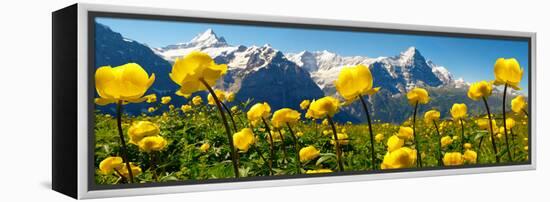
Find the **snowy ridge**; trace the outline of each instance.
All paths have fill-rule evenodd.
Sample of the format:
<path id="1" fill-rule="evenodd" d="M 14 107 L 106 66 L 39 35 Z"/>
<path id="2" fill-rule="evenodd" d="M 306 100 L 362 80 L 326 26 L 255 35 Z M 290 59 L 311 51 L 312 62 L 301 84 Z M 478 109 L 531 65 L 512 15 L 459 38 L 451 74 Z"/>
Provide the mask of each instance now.
<path id="1" fill-rule="evenodd" d="M 193 51 L 201 51 L 207 53 L 218 62 L 227 63 L 232 74 L 243 76 L 248 73 L 269 66 L 277 55 L 281 56 L 281 60 L 290 61 L 308 72 L 314 82 L 327 94 L 335 94 L 334 83 L 342 67 L 363 64 L 370 67 L 375 77 L 375 83 L 389 90 L 393 94 L 398 94 L 406 92 L 413 87 L 420 86 L 440 87 L 441 86 L 462 87 L 468 85 L 461 81 L 455 81 L 453 76 L 445 67 L 437 65 L 430 60 L 426 60 L 417 48 L 411 46 L 396 56 L 371 58 L 366 56 L 343 56 L 327 50 L 317 51 L 304 51 L 297 53 L 283 53 L 267 44 L 262 46 L 253 46 L 247 47 L 242 45 L 236 46 L 229 45 L 225 39 L 216 35 L 211 28 L 197 35 L 190 41 L 153 49 L 154 53 L 171 62 L 178 58 L 186 55 Z M 378 80 L 376 78 L 386 78 Z"/>

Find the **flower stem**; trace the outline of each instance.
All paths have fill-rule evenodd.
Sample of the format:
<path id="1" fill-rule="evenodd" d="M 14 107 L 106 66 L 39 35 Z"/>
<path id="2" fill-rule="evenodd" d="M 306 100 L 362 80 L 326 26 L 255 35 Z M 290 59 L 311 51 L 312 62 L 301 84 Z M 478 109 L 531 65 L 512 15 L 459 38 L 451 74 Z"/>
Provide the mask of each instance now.
<path id="1" fill-rule="evenodd" d="M 485 103 L 486 110 L 488 114 L 488 123 L 490 131 L 490 134 L 492 145 L 493 150 L 495 157 L 497 163 L 500 163 L 500 158 L 498 155 L 498 153 L 495 141 L 493 130 L 492 118 L 489 106 L 486 98 L 484 97 L 483 96 L 484 105 Z M 480 141 L 480 146 L 481 146 L 481 142 L 482 138 Z M 479 148 L 481 149 L 481 147 Z"/>
<path id="2" fill-rule="evenodd" d="M 510 161 L 514 161 L 512 159 L 511 152 L 510 148 L 507 134 L 506 117 L 506 97 L 508 84 L 507 83 L 504 85 L 503 100 L 502 109 L 503 117 L 504 133 L 505 141 L 507 149 L 508 159 L 509 157 Z"/>
<path id="3" fill-rule="evenodd" d="M 120 175 L 121 182 L 122 184 L 126 184 L 127 182 L 126 178 L 121 174 L 119 170 L 115 168 L 114 170 L 119 177 Z"/>
<path id="4" fill-rule="evenodd" d="M 282 133 L 280 128 L 278 131 L 278 132 L 280 136 L 281 140 L 281 144 L 283 145 L 281 145 L 283 152 L 283 163 L 286 163 L 288 157 L 287 156 L 285 143 L 285 139 L 283 134 Z"/>
<path id="5" fill-rule="evenodd" d="M 524 109 L 522 109 L 523 113 L 527 116 L 529 116 L 529 113 Z"/>
<path id="6" fill-rule="evenodd" d="M 156 152 L 151 152 L 150 155 L 150 170 L 152 171 L 153 177 L 157 183 L 159 180 L 158 175 L 156 171 L 156 160 L 157 162 L 156 157 L 157 157 L 155 153 Z"/>
<path id="7" fill-rule="evenodd" d="M 269 164 L 270 174 L 273 175 L 273 168 L 274 150 L 274 144 L 271 130 L 265 119 L 263 117 L 261 118 L 264 124 L 265 128 L 268 133 L 270 148 L 270 153 Z"/>
<path id="8" fill-rule="evenodd" d="M 287 126 L 295 144 L 295 149 L 296 155 L 295 159 L 296 159 L 297 170 L 297 174 L 301 174 L 301 164 L 299 154 L 299 150 L 300 150 L 297 137 L 295 135 L 291 127 L 287 122 L 286 124 Z"/>
<path id="9" fill-rule="evenodd" d="M 122 126 L 122 102 L 124 101 L 118 101 L 117 106 L 117 121 L 118 131 L 120 139 L 121 145 L 121 149 L 123 161 L 125 162 L 129 175 L 129 181 L 132 183 L 134 183 L 133 175 L 128 156 L 127 148 L 123 133 Z"/>
<path id="10" fill-rule="evenodd" d="M 344 171 L 344 166 L 341 157 L 341 152 L 338 138 L 337 133 L 337 131 L 334 123 L 331 117 L 327 115 L 327 119 L 331 126 L 333 133 L 335 142 L 335 146 L 337 157 L 338 166 L 340 171 Z"/>
<path id="11" fill-rule="evenodd" d="M 370 116 L 366 102 L 365 102 L 363 97 L 360 95 L 359 97 L 366 114 L 368 124 L 369 128 L 370 141 L 371 159 L 371 165 L 373 170 L 376 170 L 376 162 L 374 144 L 374 140 L 375 142 L 373 135 L 372 126 Z"/>
<path id="12" fill-rule="evenodd" d="M 459 119 L 461 126 L 461 151 L 463 154 L 464 150 L 464 125 L 462 117 L 461 119 Z"/>
<path id="13" fill-rule="evenodd" d="M 235 121 L 234 120 L 233 116 L 231 112 L 227 106 L 222 102 L 220 102 L 220 103 L 225 110 L 228 114 L 230 118 L 231 123 L 232 121 L 232 125 L 234 129 L 235 134 L 237 132 L 238 132 L 237 126 Z"/>
<path id="14" fill-rule="evenodd" d="M 438 154 L 437 156 L 438 160 L 438 165 L 440 166 L 444 165 L 442 163 L 442 158 L 441 153 L 442 147 L 440 139 L 441 137 L 438 126 L 435 120 L 433 120 L 433 123 L 437 133 L 438 139 L 438 152 L 437 150 Z"/>
<path id="15" fill-rule="evenodd" d="M 214 99 L 216 103 L 217 108 L 220 113 L 222 120 L 224 126 L 226 131 L 231 151 L 231 155 L 234 172 L 235 178 L 239 178 L 239 174 L 237 158 L 235 149 L 231 133 L 231 130 L 227 122 L 227 120 L 224 112 L 220 103 L 221 103 L 219 99 L 214 91 L 210 86 L 204 79 L 199 79 L 208 90 Z"/>
<path id="16" fill-rule="evenodd" d="M 423 168 L 422 167 L 422 158 L 420 146 L 418 142 L 418 137 L 416 131 L 416 117 L 418 105 L 418 100 L 415 104 L 413 116 L 413 134 L 414 140 L 418 155 L 417 167 Z"/>

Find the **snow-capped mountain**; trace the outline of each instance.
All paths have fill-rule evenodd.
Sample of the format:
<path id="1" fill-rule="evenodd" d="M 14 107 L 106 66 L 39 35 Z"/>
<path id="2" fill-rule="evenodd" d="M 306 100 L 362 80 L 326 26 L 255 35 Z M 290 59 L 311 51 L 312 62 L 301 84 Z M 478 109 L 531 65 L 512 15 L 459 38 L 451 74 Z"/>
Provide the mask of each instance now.
<path id="1" fill-rule="evenodd" d="M 348 66 L 363 64 L 370 67 L 373 74 L 375 86 L 380 86 L 388 90 L 394 94 L 403 93 L 415 86 L 426 86 L 435 87 L 449 85 L 454 85 L 454 80 L 452 75 L 445 67 L 436 65 L 431 61 L 427 61 L 415 47 L 411 47 L 396 56 L 392 57 L 385 57 L 371 58 L 364 56 L 342 56 L 332 52 L 326 51 L 321 51 L 313 52 L 305 51 L 295 54 L 286 54 L 289 59 L 310 72 L 315 82 L 322 88 L 325 93 L 330 94 L 335 93 L 334 82 L 343 67 Z"/>
<path id="2" fill-rule="evenodd" d="M 214 57 L 225 54 L 235 51 L 238 47 L 229 46 L 226 41 L 223 37 L 218 37 L 211 28 L 205 31 L 206 32 L 201 33 L 188 42 L 171 45 L 159 48 L 153 48 L 154 52 L 170 62 L 172 62 L 177 58 L 185 55 L 193 51 L 200 51 L 205 52 L 209 54 Z"/>

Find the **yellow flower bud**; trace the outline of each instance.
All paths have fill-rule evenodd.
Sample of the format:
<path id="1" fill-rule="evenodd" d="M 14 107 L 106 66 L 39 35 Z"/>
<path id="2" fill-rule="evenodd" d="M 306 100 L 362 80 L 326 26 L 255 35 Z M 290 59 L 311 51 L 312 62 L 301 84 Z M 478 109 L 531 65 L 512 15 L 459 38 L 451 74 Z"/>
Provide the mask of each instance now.
<path id="1" fill-rule="evenodd" d="M 139 64 L 133 63 L 128 63 L 123 65 L 112 68 L 111 66 L 103 66 L 98 68 L 95 73 L 95 87 L 99 97 L 95 99 L 95 103 L 99 105 L 105 105 L 121 101 L 135 103 L 143 102 L 153 95 L 144 97 L 143 96 L 155 80 L 155 75 L 151 74 L 150 78 L 147 73 Z M 131 87 L 127 87 L 128 83 L 131 83 Z"/>
<path id="2" fill-rule="evenodd" d="M 210 149 L 210 145 L 209 143 L 205 143 L 200 146 L 200 151 L 204 153 L 206 152 Z"/>
<path id="3" fill-rule="evenodd" d="M 373 80 L 372 75 L 368 67 L 364 65 L 360 64 L 355 66 L 342 68 L 335 83 L 335 87 L 338 92 L 344 99 L 348 100 L 354 100 L 358 98 L 358 96 L 371 95 L 377 92 L 380 88 L 373 88 Z"/>
<path id="4" fill-rule="evenodd" d="M 441 138 L 440 143 L 441 141 L 441 145 L 442 147 L 446 147 L 451 144 L 452 144 L 453 140 L 450 136 L 445 136 Z"/>
<path id="5" fill-rule="evenodd" d="M 385 138 L 383 134 L 379 133 L 375 136 L 375 141 L 377 142 L 381 142 Z"/>
<path id="6" fill-rule="evenodd" d="M 192 98 L 192 104 L 196 106 L 201 105 L 203 101 L 202 98 L 203 97 L 197 96 L 196 96 Z"/>
<path id="7" fill-rule="evenodd" d="M 173 81 L 181 87 L 176 93 L 178 95 L 188 97 L 193 93 L 199 91 L 206 90 L 206 86 L 202 83 L 205 82 L 210 86 L 214 86 L 219 78 L 227 72 L 227 64 L 222 64 L 218 65 L 208 54 L 200 52 L 194 51 L 185 56 L 184 58 L 176 58 L 171 71 L 169 75 L 172 81 Z"/>
<path id="8" fill-rule="evenodd" d="M 123 159 L 120 157 L 108 157 L 106 158 L 100 162 L 99 168 L 102 174 L 106 174 L 105 175 L 113 173 L 115 170 L 119 170 L 124 166 Z"/>
<path id="9" fill-rule="evenodd" d="M 165 96 L 161 98 L 161 103 L 163 104 L 167 104 L 171 101 L 171 97 L 169 96 Z"/>
<path id="10" fill-rule="evenodd" d="M 303 100 L 300 104 L 300 108 L 303 110 L 307 110 L 310 104 L 310 100 Z"/>
<path id="11" fill-rule="evenodd" d="M 271 122 L 275 128 L 279 128 L 284 127 L 288 124 L 292 125 L 298 122 L 300 118 L 301 114 L 297 111 L 287 108 L 283 108 L 281 109 L 276 111 L 273 115 Z"/>
<path id="12" fill-rule="evenodd" d="M 187 104 L 185 104 L 181 106 L 181 110 L 185 113 L 189 112 L 192 108 L 192 106 Z"/>
<path id="13" fill-rule="evenodd" d="M 159 135 L 160 131 L 159 127 L 155 124 L 151 122 L 147 121 L 137 121 L 132 123 L 132 124 L 128 130 L 128 135 L 130 139 L 129 143 L 136 145 L 140 142 L 143 138 L 151 136 L 155 136 Z"/>
<path id="14" fill-rule="evenodd" d="M 519 84 L 522 78 L 523 74 L 523 68 L 521 68 L 519 62 L 515 58 L 503 59 L 505 58 L 500 58 L 496 60 L 494 67 L 494 72 L 495 78 L 494 85 L 502 85 L 506 84 L 516 90 L 520 90 Z"/>
<path id="15" fill-rule="evenodd" d="M 487 98 L 488 97 L 492 94 L 492 84 L 489 82 L 485 81 L 482 81 L 478 82 L 472 83 L 467 94 L 470 99 L 475 100 L 477 101 L 483 97 Z"/>
<path id="16" fill-rule="evenodd" d="M 475 151 L 468 149 L 464 152 L 464 153 L 463 157 L 464 161 L 471 164 L 475 164 L 477 161 L 477 153 Z"/>
<path id="17" fill-rule="evenodd" d="M 440 112 L 436 110 L 430 110 L 426 112 L 424 116 L 424 120 L 426 124 L 432 125 L 434 121 L 438 121 L 440 117 Z"/>
<path id="18" fill-rule="evenodd" d="M 238 132 L 233 135 L 233 142 L 235 147 L 240 150 L 244 152 L 247 152 L 252 144 L 254 144 L 255 140 L 255 137 L 252 130 L 249 128 L 245 128 Z"/>
<path id="19" fill-rule="evenodd" d="M 381 169 L 391 169 L 408 168 L 414 166 L 416 163 L 417 155 L 417 151 L 409 148 L 407 147 L 402 147 L 400 148 L 395 150 L 391 152 L 388 151 L 384 157 L 381 165 Z"/>
<path id="20" fill-rule="evenodd" d="M 404 145 L 404 140 L 400 138 L 396 135 L 394 135 L 389 138 L 388 137 L 387 144 L 387 150 L 390 152 L 394 151 L 400 148 Z"/>
<path id="21" fill-rule="evenodd" d="M 513 99 L 512 99 L 511 103 L 511 107 L 513 111 L 517 113 L 521 113 L 525 108 L 527 104 L 523 96 L 522 95 L 518 95 L 518 96 Z"/>
<path id="22" fill-rule="evenodd" d="M 453 166 L 462 165 L 464 162 L 463 155 L 459 152 L 446 152 L 443 158 L 443 162 L 445 166 Z"/>
<path id="23" fill-rule="evenodd" d="M 399 131 L 397 135 L 399 138 L 406 139 L 413 139 L 414 135 L 413 130 L 411 127 L 401 127 L 400 126 Z"/>
<path id="24" fill-rule="evenodd" d="M 407 93 L 407 97 L 409 104 L 414 106 L 416 103 L 421 104 L 426 104 L 428 103 L 430 99 L 427 90 L 426 90 L 422 88 L 415 88 L 413 89 Z"/>
<path id="25" fill-rule="evenodd" d="M 349 142 L 349 138 L 347 134 L 345 133 L 337 133 L 338 141 L 339 145 L 347 145 Z M 335 142 L 334 135 L 332 135 L 331 138 L 331 144 L 335 144 L 336 140 Z"/>
<path id="26" fill-rule="evenodd" d="M 318 150 L 313 146 L 308 146 L 303 148 L 299 150 L 300 161 L 303 162 L 304 162 L 312 160 L 316 158 L 320 155 L 320 151 Z"/>
<path id="27" fill-rule="evenodd" d="M 327 96 L 318 100 L 314 100 L 310 105 L 308 111 L 309 116 L 310 116 L 317 119 L 326 118 L 326 116 L 334 116 L 339 110 L 340 105 L 340 101 L 333 97 Z"/>
<path id="28" fill-rule="evenodd" d="M 467 109 L 468 109 L 466 104 L 462 103 L 454 103 L 450 111 L 453 118 L 453 119 L 457 120 L 465 118 L 467 115 Z"/>
<path id="29" fill-rule="evenodd" d="M 130 162 L 130 168 L 134 177 L 142 173 L 142 169 L 138 166 L 137 167 L 134 163 Z M 127 179 L 129 178 L 129 173 L 127 168 L 125 164 L 119 171 L 120 174 Z"/>
<path id="30" fill-rule="evenodd" d="M 167 142 L 163 137 L 159 136 L 149 136 L 142 139 L 142 140 L 138 142 L 139 149 L 145 152 L 162 151 L 160 150 L 164 149 L 167 144 Z"/>

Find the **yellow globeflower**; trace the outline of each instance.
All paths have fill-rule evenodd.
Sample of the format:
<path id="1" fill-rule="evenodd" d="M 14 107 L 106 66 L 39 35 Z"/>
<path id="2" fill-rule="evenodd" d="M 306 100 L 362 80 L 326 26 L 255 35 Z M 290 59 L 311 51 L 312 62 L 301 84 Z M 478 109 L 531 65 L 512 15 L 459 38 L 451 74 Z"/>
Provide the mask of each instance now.
<path id="1" fill-rule="evenodd" d="M 471 164 L 475 164 L 477 161 L 477 153 L 475 151 L 468 149 L 464 152 L 464 153 L 463 157 L 464 161 Z"/>
<path id="2" fill-rule="evenodd" d="M 317 119 L 326 118 L 326 116 L 332 116 L 338 112 L 339 110 L 340 102 L 339 100 L 335 98 L 330 96 L 326 96 L 318 100 L 314 100 L 310 105 L 307 113 L 313 118 Z"/>
<path id="3" fill-rule="evenodd" d="M 120 157 L 108 157 L 106 158 L 100 162 L 99 167 L 100 170 L 102 174 L 106 174 L 105 175 L 113 173 L 115 169 L 118 170 L 119 170 L 124 166 L 123 159 Z"/>
<path id="4" fill-rule="evenodd" d="M 149 107 L 147 111 L 150 113 L 154 112 L 156 109 L 153 107 Z"/>
<path id="5" fill-rule="evenodd" d="M 271 109 L 269 104 L 265 102 L 263 103 L 258 103 L 252 106 L 247 113 L 247 117 L 249 121 L 251 121 L 252 124 L 255 125 L 260 121 L 263 119 L 268 119 L 271 114 Z"/>
<path id="6" fill-rule="evenodd" d="M 462 103 L 454 103 L 450 111 L 451 113 L 452 118 L 456 120 L 462 119 L 466 117 L 467 115 L 467 111 L 468 109 L 466 104 Z"/>
<path id="7" fill-rule="evenodd" d="M 226 96 L 224 91 L 217 89 L 214 90 L 214 91 L 216 95 L 220 101 L 221 102 L 225 101 L 226 100 Z M 208 94 L 207 98 L 209 106 L 210 105 L 216 105 L 215 101 L 212 95 L 210 94 Z"/>
<path id="8" fill-rule="evenodd" d="M 472 83 L 467 94 L 469 98 L 476 101 L 484 97 L 486 98 L 490 96 L 492 94 L 492 90 L 493 88 L 491 83 L 486 81 L 482 81 L 478 82 Z"/>
<path id="9" fill-rule="evenodd" d="M 487 130 L 490 129 L 489 122 L 488 118 L 486 116 L 485 118 L 481 118 L 477 120 L 476 121 L 477 125 L 481 128 L 479 129 L 483 129 Z M 497 125 L 496 121 L 493 119 L 490 121 L 492 122 L 492 126 L 493 130 L 495 130 L 498 128 Z M 497 131 L 493 131 L 495 132 Z"/>
<path id="10" fill-rule="evenodd" d="M 103 66 L 97 69 L 95 73 L 95 87 L 99 97 L 95 99 L 95 103 L 99 105 L 105 105 L 118 102 L 120 101 L 127 102 L 137 103 L 145 101 L 147 98 L 143 96 L 155 80 L 155 75 L 153 74 L 149 77 L 148 73 L 139 65 L 135 63 L 129 63 L 112 68 L 111 66 Z"/>
<path id="11" fill-rule="evenodd" d="M 142 169 L 138 166 L 134 165 L 134 163 L 130 162 L 130 168 L 134 177 L 142 173 Z M 123 166 L 119 171 L 120 174 L 127 179 L 129 178 L 129 174 L 128 170 L 126 166 Z"/>
<path id="12" fill-rule="evenodd" d="M 147 121 L 137 121 L 132 123 L 132 124 L 128 130 L 128 135 L 130 139 L 129 143 L 136 145 L 140 142 L 143 138 L 151 136 L 155 136 L 159 135 L 160 131 L 159 127 L 155 124 L 151 122 Z"/>
<path id="13" fill-rule="evenodd" d="M 339 144 L 342 145 L 347 145 L 349 142 L 349 138 L 347 134 L 345 133 L 337 133 L 338 141 Z M 336 140 L 335 142 L 334 135 L 331 135 L 331 144 L 335 144 Z"/>
<path id="14" fill-rule="evenodd" d="M 463 155 L 459 152 L 448 152 L 447 154 L 446 152 L 443 158 L 443 162 L 445 166 L 453 166 L 462 165 L 464 162 Z"/>
<path id="15" fill-rule="evenodd" d="M 515 120 L 512 118 L 506 118 L 506 128 L 509 129 L 513 128 L 516 124 Z"/>
<path id="16" fill-rule="evenodd" d="M 328 119 L 323 119 L 322 124 L 322 125 L 327 126 L 329 125 Z"/>
<path id="17" fill-rule="evenodd" d="M 255 137 L 252 130 L 249 128 L 245 128 L 238 132 L 233 135 L 233 142 L 236 148 L 244 152 L 247 152 L 252 144 L 254 144 L 255 140 Z"/>
<path id="18" fill-rule="evenodd" d="M 308 170 L 307 169 L 306 174 L 316 174 L 325 173 L 329 173 L 334 172 L 330 169 L 317 169 L 315 170 Z"/>
<path id="19" fill-rule="evenodd" d="M 385 138 L 383 134 L 380 133 L 375 136 L 375 141 L 377 142 L 381 142 Z"/>
<path id="20" fill-rule="evenodd" d="M 167 143 L 167 142 L 163 137 L 156 135 L 158 136 L 149 136 L 144 138 L 140 141 L 139 141 L 138 145 L 140 149 L 141 150 L 145 152 L 160 151 L 166 147 Z"/>
<path id="21" fill-rule="evenodd" d="M 344 67 L 339 74 L 335 84 L 336 89 L 343 98 L 347 100 L 354 100 L 363 95 L 371 95 L 377 92 L 380 88 L 373 88 L 373 78 L 371 73 L 368 67 L 364 65 L 360 64 L 352 67 Z"/>
<path id="22" fill-rule="evenodd" d="M 318 150 L 313 146 L 308 146 L 303 148 L 299 150 L 300 161 L 303 162 L 304 162 L 312 160 L 316 158 L 320 155 L 320 151 Z"/>
<path id="23" fill-rule="evenodd" d="M 403 147 L 391 152 L 388 151 L 384 157 L 381 165 L 381 169 L 391 169 L 408 168 L 413 166 L 416 164 L 417 154 L 416 150 L 411 149 L 407 147 Z"/>
<path id="24" fill-rule="evenodd" d="M 433 124 L 433 121 L 438 121 L 440 117 L 440 112 L 436 110 L 430 110 L 426 112 L 424 116 L 424 120 L 426 124 Z"/>
<path id="25" fill-rule="evenodd" d="M 518 95 L 518 96 L 513 99 L 512 99 L 511 103 L 511 107 L 513 111 L 517 113 L 521 113 L 525 108 L 527 104 L 523 96 L 522 95 Z"/>
<path id="26" fill-rule="evenodd" d="M 413 139 L 414 135 L 413 133 L 413 129 L 410 127 L 400 127 L 397 135 L 399 138 L 406 139 Z"/>
<path id="27" fill-rule="evenodd" d="M 303 110 L 309 109 L 308 108 L 311 102 L 309 101 L 311 100 L 304 100 L 300 103 L 300 108 Z"/>
<path id="28" fill-rule="evenodd" d="M 430 99 L 429 96 L 428 91 L 422 88 L 415 88 L 413 89 L 407 93 L 407 98 L 410 105 L 414 105 L 417 103 L 422 104 L 426 104 L 428 103 Z"/>
<path id="29" fill-rule="evenodd" d="M 169 96 L 165 96 L 161 98 L 161 103 L 163 104 L 167 104 L 171 101 L 171 97 Z"/>
<path id="30" fill-rule="evenodd" d="M 400 138 L 396 135 L 394 135 L 389 138 L 388 137 L 387 144 L 387 150 L 390 152 L 392 152 L 400 148 L 404 145 L 404 140 Z"/>
<path id="31" fill-rule="evenodd" d="M 181 110 L 186 113 L 190 111 L 192 108 L 192 106 L 187 104 L 185 104 L 181 106 Z"/>
<path id="32" fill-rule="evenodd" d="M 197 96 L 196 96 L 192 98 L 192 104 L 196 106 L 201 105 L 203 101 L 202 98 L 203 97 Z"/>
<path id="33" fill-rule="evenodd" d="M 157 101 L 157 97 L 156 94 L 152 94 L 145 96 L 147 104 L 148 103 L 153 103 Z"/>
<path id="34" fill-rule="evenodd" d="M 471 149 L 472 148 L 472 144 L 470 143 L 466 143 L 463 145 L 464 149 Z"/>
<path id="35" fill-rule="evenodd" d="M 445 136 L 440 139 L 441 145 L 442 147 L 446 147 L 451 144 L 452 144 L 453 140 L 451 137 L 447 135 L 448 136 Z"/>
<path id="36" fill-rule="evenodd" d="M 297 138 L 298 137 L 299 137 L 303 136 L 303 132 L 299 131 L 296 133 Z"/>
<path id="37" fill-rule="evenodd" d="M 287 108 L 283 108 L 274 112 L 271 122 L 272 123 L 274 127 L 278 128 L 285 127 L 286 123 L 292 125 L 299 121 L 301 115 L 298 111 Z"/>
<path id="38" fill-rule="evenodd" d="M 227 64 L 216 64 L 215 62 L 208 54 L 194 51 L 188 54 L 183 58 L 177 58 L 174 63 L 170 74 L 169 75 L 172 81 L 173 81 L 181 87 L 176 93 L 178 95 L 188 97 L 193 93 L 198 91 L 207 90 L 207 89 L 203 82 L 206 82 L 210 86 L 214 86 L 217 80 L 227 72 Z"/>
<path id="39" fill-rule="evenodd" d="M 233 92 L 226 92 L 226 99 L 229 103 L 230 102 L 234 101 L 235 97 L 235 93 Z"/>
<path id="40" fill-rule="evenodd" d="M 233 113 L 237 113 L 239 109 L 238 110 L 238 106 L 235 106 L 231 107 L 230 111 Z"/>
<path id="41" fill-rule="evenodd" d="M 519 84 L 522 78 L 523 73 L 523 69 L 515 58 L 503 59 L 505 58 L 500 58 L 496 60 L 494 67 L 495 82 L 493 83 L 496 85 L 502 85 L 506 84 L 516 90 L 520 90 Z"/>
<path id="42" fill-rule="evenodd" d="M 204 153 L 208 151 L 210 148 L 211 147 L 209 143 L 205 143 L 201 145 L 199 149 L 200 149 L 200 151 Z"/>

